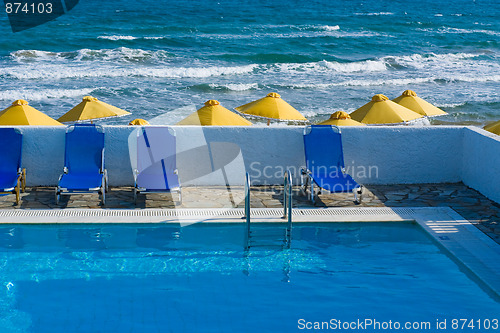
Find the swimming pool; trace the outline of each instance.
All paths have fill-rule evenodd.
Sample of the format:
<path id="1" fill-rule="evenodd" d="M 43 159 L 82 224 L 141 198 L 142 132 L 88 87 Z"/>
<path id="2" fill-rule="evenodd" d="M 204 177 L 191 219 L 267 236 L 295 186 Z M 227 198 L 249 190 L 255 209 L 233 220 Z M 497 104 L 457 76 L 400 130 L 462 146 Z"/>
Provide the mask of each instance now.
<path id="1" fill-rule="evenodd" d="M 500 303 L 463 268 L 452 260 L 416 223 L 298 223 L 294 225 L 291 250 L 282 249 L 282 224 L 255 224 L 251 251 L 243 252 L 244 224 L 198 224 L 181 227 L 177 224 L 130 225 L 3 225 L 0 229 L 0 281 L 3 286 L 0 296 L 0 332 L 283 332 L 306 331 L 316 322 L 327 322 L 333 325 L 368 319 L 381 323 L 430 323 L 432 328 L 446 320 L 448 331 L 458 331 L 451 326 L 454 319 L 475 320 L 475 329 L 465 327 L 463 331 L 492 331 L 500 311 Z M 490 329 L 478 330 L 478 320 L 482 326 L 488 323 Z"/>

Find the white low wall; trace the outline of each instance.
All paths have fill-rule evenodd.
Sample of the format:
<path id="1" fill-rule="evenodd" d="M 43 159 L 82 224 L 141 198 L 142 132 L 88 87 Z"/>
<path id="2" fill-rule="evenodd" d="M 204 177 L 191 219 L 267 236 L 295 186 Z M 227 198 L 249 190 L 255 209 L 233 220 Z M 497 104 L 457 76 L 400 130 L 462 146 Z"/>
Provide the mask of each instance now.
<path id="1" fill-rule="evenodd" d="M 500 188 L 500 176 L 497 170 L 500 157 L 500 140 L 486 135 L 481 129 L 456 126 L 431 126 L 425 127 L 385 126 L 381 127 L 346 127 L 342 129 L 345 163 L 349 173 L 362 184 L 442 183 L 462 181 L 500 203 L 500 198 L 494 189 Z M 185 185 L 243 184 L 245 170 L 250 173 L 253 184 L 282 184 L 283 171 L 289 168 L 294 175 L 294 184 L 299 182 L 299 168 L 304 166 L 303 127 L 298 126 L 276 127 L 214 127 L 176 126 L 177 146 L 177 164 L 181 181 Z M 28 186 L 40 185 L 55 186 L 63 167 L 65 127 L 41 127 L 25 126 L 20 128 L 24 135 L 23 156 L 23 166 L 28 170 Z M 106 164 L 111 186 L 133 185 L 133 180 L 128 148 L 128 137 L 136 127 L 122 126 L 105 126 Z"/>
<path id="2" fill-rule="evenodd" d="M 500 204 L 500 136 L 491 133 L 476 127 L 469 127 L 464 129 L 463 151 L 462 180 L 466 185 L 475 189 L 492 200 Z"/>

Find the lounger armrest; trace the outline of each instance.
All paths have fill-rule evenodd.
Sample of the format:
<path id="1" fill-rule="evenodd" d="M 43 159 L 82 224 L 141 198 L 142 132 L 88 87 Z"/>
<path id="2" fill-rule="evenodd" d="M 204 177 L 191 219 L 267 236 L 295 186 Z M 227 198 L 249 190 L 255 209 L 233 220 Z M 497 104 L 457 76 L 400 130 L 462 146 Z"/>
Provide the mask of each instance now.
<path id="1" fill-rule="evenodd" d="M 105 148 L 103 148 L 101 152 L 101 171 L 104 172 L 105 170 L 105 161 L 104 159 L 105 155 L 104 157 L 105 152 Z"/>
<path id="2" fill-rule="evenodd" d="M 59 176 L 58 181 L 58 185 L 59 187 L 59 182 L 60 184 L 62 178 L 65 173 L 66 175 L 66 172 L 64 172 Z"/>

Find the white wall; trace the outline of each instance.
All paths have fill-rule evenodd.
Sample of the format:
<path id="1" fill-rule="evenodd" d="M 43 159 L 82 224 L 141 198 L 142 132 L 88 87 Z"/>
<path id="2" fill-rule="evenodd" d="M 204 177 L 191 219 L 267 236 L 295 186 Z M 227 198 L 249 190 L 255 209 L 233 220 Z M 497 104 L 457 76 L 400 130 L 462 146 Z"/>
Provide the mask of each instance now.
<path id="1" fill-rule="evenodd" d="M 373 184 L 437 183 L 450 182 L 459 182 L 461 177 L 462 148 L 463 128 L 454 126 L 428 126 L 424 127 L 392 126 L 368 126 L 364 127 L 342 127 L 342 138 L 344 150 L 345 163 L 347 167 L 355 165 L 352 176 L 361 183 Z M 363 169 L 370 166 L 378 168 L 378 178 L 372 167 L 372 174 L 361 178 Z"/>
<path id="2" fill-rule="evenodd" d="M 469 127 L 464 129 L 463 151 L 462 180 L 465 184 L 477 190 L 490 199 L 500 203 L 500 136 L 491 133 L 475 127 Z"/>
<path id="3" fill-rule="evenodd" d="M 280 127 L 212 127 L 176 126 L 178 166 L 180 177 L 184 185 L 243 184 L 245 169 L 249 172 L 254 184 L 281 184 L 283 171 L 290 168 L 295 175 L 294 183 L 298 182 L 299 168 L 305 165 L 303 143 L 303 127 L 296 126 Z M 387 126 L 389 127 L 347 127 L 342 129 L 346 167 L 356 180 L 363 184 L 437 183 L 444 182 L 457 182 L 462 180 L 462 145 L 464 128 L 443 126 L 425 127 Z M 64 143 L 65 127 L 41 127 L 25 126 L 20 128 L 24 134 L 23 166 L 27 168 L 29 186 L 40 185 L 55 186 L 63 167 Z M 135 128 L 127 126 L 105 126 L 106 164 L 111 186 L 129 185 L 133 184 L 127 143 L 128 137 Z M 210 142 L 210 150 L 206 143 Z"/>

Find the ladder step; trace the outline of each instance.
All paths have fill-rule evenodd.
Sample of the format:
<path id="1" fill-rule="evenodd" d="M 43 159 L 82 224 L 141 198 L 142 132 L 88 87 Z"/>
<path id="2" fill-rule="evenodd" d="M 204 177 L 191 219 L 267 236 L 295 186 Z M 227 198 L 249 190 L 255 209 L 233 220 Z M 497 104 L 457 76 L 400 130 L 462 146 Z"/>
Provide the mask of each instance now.
<path id="1" fill-rule="evenodd" d="M 283 245 L 275 244 L 252 244 L 248 247 L 251 248 L 257 247 L 260 248 L 265 248 L 263 247 L 270 248 L 283 248 Z"/>
<path id="2" fill-rule="evenodd" d="M 284 230 L 283 230 L 276 232 L 256 232 L 251 230 L 250 232 L 251 236 L 270 237 L 274 237 L 286 235 L 286 231 Z"/>

